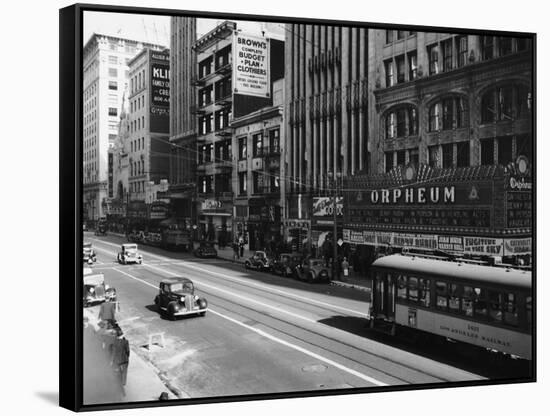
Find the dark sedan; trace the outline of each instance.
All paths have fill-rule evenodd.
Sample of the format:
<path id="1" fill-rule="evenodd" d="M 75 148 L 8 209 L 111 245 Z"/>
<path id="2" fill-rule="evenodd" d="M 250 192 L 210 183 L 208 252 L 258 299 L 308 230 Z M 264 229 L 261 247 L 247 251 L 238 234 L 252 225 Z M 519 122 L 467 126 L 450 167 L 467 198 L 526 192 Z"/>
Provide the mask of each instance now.
<path id="1" fill-rule="evenodd" d="M 196 257 L 203 258 L 216 258 L 218 254 L 216 250 L 211 244 L 205 243 L 201 243 L 199 247 L 194 250 L 194 254 Z"/>

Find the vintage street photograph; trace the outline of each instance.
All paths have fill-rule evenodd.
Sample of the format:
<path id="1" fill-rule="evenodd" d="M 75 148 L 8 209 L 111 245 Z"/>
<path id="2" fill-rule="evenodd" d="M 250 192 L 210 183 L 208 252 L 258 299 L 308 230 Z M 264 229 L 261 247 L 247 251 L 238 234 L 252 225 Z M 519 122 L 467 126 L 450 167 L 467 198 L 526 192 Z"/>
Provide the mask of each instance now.
<path id="1" fill-rule="evenodd" d="M 93 11 L 83 11 L 81 152 L 83 260 L 83 405 L 250 396 L 359 392 L 432 386 L 533 381 L 534 375 L 533 203 L 534 199 L 534 35 L 373 25 L 243 19 Z"/>

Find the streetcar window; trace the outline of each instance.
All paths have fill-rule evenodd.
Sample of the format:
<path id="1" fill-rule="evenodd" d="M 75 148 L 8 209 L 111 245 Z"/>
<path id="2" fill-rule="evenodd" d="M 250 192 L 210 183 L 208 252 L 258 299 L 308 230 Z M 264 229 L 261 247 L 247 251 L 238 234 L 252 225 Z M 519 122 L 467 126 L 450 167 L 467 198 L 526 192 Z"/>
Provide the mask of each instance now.
<path id="1" fill-rule="evenodd" d="M 466 316 L 473 316 L 473 302 L 474 292 L 472 287 L 468 286 L 464 286 L 463 290 L 462 305 L 462 312 L 466 314 Z"/>
<path id="2" fill-rule="evenodd" d="M 449 302 L 449 306 L 450 310 L 454 312 L 458 312 L 460 309 L 460 287 L 456 284 L 450 284 Z"/>
<path id="3" fill-rule="evenodd" d="M 504 306 L 504 322 L 510 325 L 514 326 L 518 326 L 518 320 L 517 301 L 515 293 L 506 293 L 506 302 Z"/>
<path id="4" fill-rule="evenodd" d="M 420 283 L 419 287 L 420 289 L 419 296 L 420 304 L 426 307 L 430 307 L 430 280 L 428 279 L 420 279 Z"/>
<path id="5" fill-rule="evenodd" d="M 418 302 L 418 279 L 415 277 L 409 277 L 409 294 L 408 296 L 410 301 L 416 303 Z"/>
<path id="6" fill-rule="evenodd" d="M 479 317 L 486 318 L 487 316 L 487 299 L 486 301 L 487 296 L 486 289 L 478 288 L 474 288 L 474 315 Z"/>
<path id="7" fill-rule="evenodd" d="M 402 275 L 399 275 L 397 279 L 397 297 L 400 299 L 404 299 L 404 301 L 407 297 L 406 281 L 406 277 Z"/>
<path id="8" fill-rule="evenodd" d="M 493 291 L 489 291 L 489 316 L 491 320 L 502 321 L 502 303 L 503 305 L 502 297 L 502 293 Z"/>
<path id="9" fill-rule="evenodd" d="M 447 309 L 447 284 L 444 282 L 437 281 L 435 282 L 436 294 L 436 307 L 440 309 Z"/>
<path id="10" fill-rule="evenodd" d="M 526 311 L 527 325 L 530 326 L 532 325 L 532 298 L 531 296 L 527 296 L 525 301 L 526 303 Z"/>

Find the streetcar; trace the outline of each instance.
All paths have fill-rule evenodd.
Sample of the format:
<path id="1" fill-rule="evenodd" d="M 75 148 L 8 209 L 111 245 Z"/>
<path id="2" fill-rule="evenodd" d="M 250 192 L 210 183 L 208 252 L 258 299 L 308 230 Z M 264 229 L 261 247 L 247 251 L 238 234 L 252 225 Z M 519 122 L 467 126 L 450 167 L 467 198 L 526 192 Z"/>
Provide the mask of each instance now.
<path id="1" fill-rule="evenodd" d="M 504 353 L 514 357 L 531 360 L 532 346 L 532 271 L 467 263 L 413 255 L 394 254 L 377 259 L 371 266 L 372 290 L 370 328 L 384 330 L 395 336 L 396 331 L 404 327 L 440 336 L 449 339 Z"/>

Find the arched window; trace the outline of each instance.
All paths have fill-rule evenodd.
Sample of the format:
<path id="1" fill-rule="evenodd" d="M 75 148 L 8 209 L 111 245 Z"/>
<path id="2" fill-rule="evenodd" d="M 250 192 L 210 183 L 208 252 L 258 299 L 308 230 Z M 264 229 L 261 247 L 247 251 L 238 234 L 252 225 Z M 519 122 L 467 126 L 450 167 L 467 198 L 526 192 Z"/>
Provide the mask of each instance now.
<path id="1" fill-rule="evenodd" d="M 504 121 L 508 121 L 525 118 L 529 117 L 531 112 L 531 94 L 529 88 L 521 84 L 511 83 L 492 88 L 482 96 L 481 105 L 481 117 L 482 123 L 490 123 Z"/>
<path id="2" fill-rule="evenodd" d="M 455 96 L 448 96 L 450 97 L 445 97 L 431 106 L 429 110 L 429 131 L 432 132 L 442 130 L 449 130 L 466 127 L 467 119 L 467 109 L 464 98 Z"/>
<path id="3" fill-rule="evenodd" d="M 411 105 L 404 105 L 406 106 L 401 106 L 387 113 L 385 117 L 385 135 L 386 139 L 390 139 L 410 136 L 414 136 L 418 134 L 418 122 L 417 111 L 415 107 Z"/>

